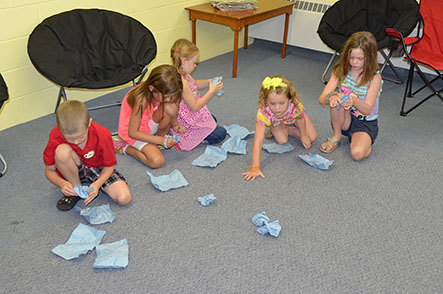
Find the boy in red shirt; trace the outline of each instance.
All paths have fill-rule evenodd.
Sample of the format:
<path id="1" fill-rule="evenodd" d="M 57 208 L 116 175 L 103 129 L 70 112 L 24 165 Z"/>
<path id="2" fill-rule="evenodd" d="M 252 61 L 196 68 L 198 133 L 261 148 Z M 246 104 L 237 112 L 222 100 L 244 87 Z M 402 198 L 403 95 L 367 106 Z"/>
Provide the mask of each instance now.
<path id="1" fill-rule="evenodd" d="M 57 126 L 50 132 L 48 143 L 43 154 L 45 166 L 45 175 L 51 183 L 59 187 L 64 196 L 57 203 L 57 209 L 65 211 L 72 209 L 81 198 L 74 190 L 74 186 L 88 184 L 89 197 L 84 200 L 84 204 L 88 205 L 97 196 L 100 189 L 119 205 L 128 205 L 131 200 L 131 194 L 125 178 L 114 168 L 117 163 L 111 135 L 108 129 L 92 121 L 85 105 L 81 101 L 70 100 L 61 104 L 56 113 Z"/>

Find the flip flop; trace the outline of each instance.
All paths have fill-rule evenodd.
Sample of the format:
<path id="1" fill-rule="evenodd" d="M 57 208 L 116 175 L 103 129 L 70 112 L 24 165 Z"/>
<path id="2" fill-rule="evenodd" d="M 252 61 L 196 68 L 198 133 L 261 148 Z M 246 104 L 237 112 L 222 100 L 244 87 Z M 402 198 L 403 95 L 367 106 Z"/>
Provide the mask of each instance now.
<path id="1" fill-rule="evenodd" d="M 57 205 L 56 205 L 59 210 L 64 211 L 68 211 L 72 209 L 81 198 L 78 196 L 63 196 L 59 201 L 58 199 Z"/>
<path id="2" fill-rule="evenodd" d="M 265 137 L 267 139 L 271 138 L 272 137 L 273 137 L 271 130 L 272 129 L 269 129 L 266 134 Z"/>
<path id="3" fill-rule="evenodd" d="M 340 144 L 340 140 L 338 140 L 333 137 L 330 138 L 328 138 L 327 143 L 324 147 L 323 149 L 321 145 L 320 146 L 320 151 L 328 154 L 334 151 Z M 326 150 L 332 145 L 330 144 L 335 144 L 330 150 Z"/>

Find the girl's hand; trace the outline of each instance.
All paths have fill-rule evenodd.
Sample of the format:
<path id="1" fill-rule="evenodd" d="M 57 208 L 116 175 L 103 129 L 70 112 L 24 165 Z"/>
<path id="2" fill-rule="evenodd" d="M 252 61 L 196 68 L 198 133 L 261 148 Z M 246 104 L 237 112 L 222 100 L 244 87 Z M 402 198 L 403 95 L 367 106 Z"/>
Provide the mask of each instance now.
<path id="1" fill-rule="evenodd" d="M 357 95 L 353 92 L 349 94 L 349 99 L 345 101 L 342 105 L 345 110 L 349 110 L 354 104 L 355 99 L 357 99 Z"/>
<path id="2" fill-rule="evenodd" d="M 212 91 L 213 95 L 214 94 L 222 90 L 223 88 L 223 82 L 221 81 L 218 82 L 213 84 L 211 79 L 209 86 L 209 90 L 207 91 Z"/>
<path id="3" fill-rule="evenodd" d="M 166 136 L 164 142 L 164 147 L 167 149 L 171 148 L 173 146 L 177 143 L 175 140 L 171 138 Z"/>
<path id="4" fill-rule="evenodd" d="M 175 132 L 183 134 L 187 132 L 186 126 L 185 128 L 183 125 L 177 123 L 177 125 L 176 123 L 173 127 L 173 129 Z"/>
<path id="5" fill-rule="evenodd" d="M 245 177 L 244 178 L 245 180 L 249 180 L 254 181 L 258 176 L 262 176 L 260 177 L 265 178 L 264 174 L 262 173 L 260 169 L 255 170 L 242 173 L 241 175 Z"/>
<path id="6" fill-rule="evenodd" d="M 78 196 L 76 192 L 74 191 L 72 183 L 66 181 L 62 183 L 60 187 L 62 193 L 66 196 Z"/>
<path id="7" fill-rule="evenodd" d="M 304 135 L 306 136 L 302 136 L 301 135 L 300 140 L 305 149 L 307 149 L 311 148 L 311 141 L 308 136 Z"/>
<path id="8" fill-rule="evenodd" d="M 332 108 L 336 108 L 339 104 L 340 106 L 341 101 L 342 100 L 340 100 L 343 95 L 343 93 L 337 93 L 337 94 L 330 97 L 329 99 L 330 107 Z"/>

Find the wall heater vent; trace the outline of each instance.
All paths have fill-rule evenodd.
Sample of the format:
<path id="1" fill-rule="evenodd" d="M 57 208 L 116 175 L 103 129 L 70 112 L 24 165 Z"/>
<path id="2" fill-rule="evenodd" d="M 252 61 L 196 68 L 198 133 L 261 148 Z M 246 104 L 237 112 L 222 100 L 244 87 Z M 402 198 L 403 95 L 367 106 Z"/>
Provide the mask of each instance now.
<path id="1" fill-rule="evenodd" d="M 319 23 L 325 11 L 332 5 L 331 0 L 305 1 L 292 0 L 291 2 L 296 2 L 290 20 L 287 44 L 304 48 L 330 53 L 334 52 L 322 42 L 317 33 Z M 282 43 L 285 16 L 283 15 L 249 26 L 249 36 L 251 37 Z"/>

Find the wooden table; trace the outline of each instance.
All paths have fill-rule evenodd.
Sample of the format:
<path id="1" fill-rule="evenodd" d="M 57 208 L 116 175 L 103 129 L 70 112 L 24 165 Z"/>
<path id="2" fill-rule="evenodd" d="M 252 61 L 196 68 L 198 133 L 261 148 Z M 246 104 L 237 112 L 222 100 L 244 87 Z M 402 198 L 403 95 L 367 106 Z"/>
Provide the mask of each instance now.
<path id="1" fill-rule="evenodd" d="M 192 42 L 196 45 L 196 20 L 198 19 L 220 24 L 230 26 L 234 33 L 233 64 L 232 76 L 234 79 L 237 75 L 237 69 L 238 47 L 239 32 L 244 28 L 244 48 L 248 48 L 248 26 L 250 25 L 279 15 L 286 14 L 283 37 L 282 58 L 285 58 L 286 54 L 286 47 L 288 30 L 289 18 L 292 13 L 294 2 L 290 2 L 283 0 L 259 0 L 257 3 L 258 9 L 254 10 L 232 11 L 222 11 L 216 8 L 212 7 L 210 3 L 203 4 L 185 8 L 189 13 L 190 20 L 192 21 Z"/>

